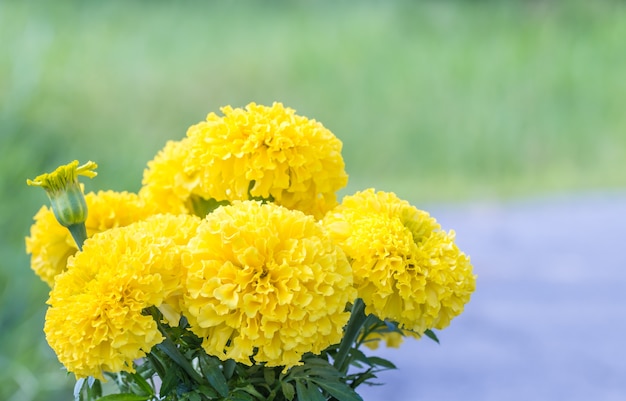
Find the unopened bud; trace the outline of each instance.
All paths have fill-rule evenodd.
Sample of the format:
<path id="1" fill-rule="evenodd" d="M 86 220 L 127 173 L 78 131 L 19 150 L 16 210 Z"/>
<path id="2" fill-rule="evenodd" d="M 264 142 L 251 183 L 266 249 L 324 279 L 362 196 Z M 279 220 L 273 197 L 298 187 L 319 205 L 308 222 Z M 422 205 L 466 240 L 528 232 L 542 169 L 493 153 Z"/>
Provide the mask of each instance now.
<path id="1" fill-rule="evenodd" d="M 33 186 L 40 186 L 45 190 L 50 200 L 53 212 L 58 222 L 62 225 L 68 228 L 80 248 L 82 248 L 82 243 L 86 238 L 86 232 L 84 223 L 87 218 L 87 207 L 84 195 L 77 176 L 82 175 L 91 178 L 98 174 L 93 170 L 97 168 L 97 164 L 91 161 L 81 166 L 78 166 L 78 161 L 74 161 L 66 165 L 59 166 L 54 172 L 40 175 L 33 180 L 27 180 L 27 184 Z"/>

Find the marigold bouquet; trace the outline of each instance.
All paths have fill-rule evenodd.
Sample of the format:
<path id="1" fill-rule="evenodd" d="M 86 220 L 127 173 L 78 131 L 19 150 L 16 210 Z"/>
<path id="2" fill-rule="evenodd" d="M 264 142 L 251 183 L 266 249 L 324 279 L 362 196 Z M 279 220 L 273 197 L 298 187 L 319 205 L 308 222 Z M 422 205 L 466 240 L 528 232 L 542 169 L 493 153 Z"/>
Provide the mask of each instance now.
<path id="1" fill-rule="evenodd" d="M 433 330 L 445 328 L 463 310 L 476 286 L 469 258 L 454 243 L 454 231 L 444 232 L 434 218 L 391 193 L 369 189 L 350 195 L 338 203 L 336 194 L 347 182 L 341 142 L 321 124 L 277 103 L 266 107 L 252 103 L 243 108 L 223 107 L 221 115 L 210 113 L 204 121 L 190 127 L 182 140 L 169 142 L 147 165 L 139 193 L 104 191 L 84 194 L 78 176 L 95 177 L 96 164 L 72 162 L 27 183 L 45 188 L 52 205 L 40 208 L 25 243 L 33 271 L 51 287 L 44 329 L 47 340 L 66 370 L 76 376 L 75 400 L 274 400 L 278 401 L 361 400 L 356 387 L 371 383 L 379 371 L 395 368 L 392 362 L 362 352 L 362 345 L 374 348 L 382 341 L 397 347 L 405 336 L 437 339 Z"/>

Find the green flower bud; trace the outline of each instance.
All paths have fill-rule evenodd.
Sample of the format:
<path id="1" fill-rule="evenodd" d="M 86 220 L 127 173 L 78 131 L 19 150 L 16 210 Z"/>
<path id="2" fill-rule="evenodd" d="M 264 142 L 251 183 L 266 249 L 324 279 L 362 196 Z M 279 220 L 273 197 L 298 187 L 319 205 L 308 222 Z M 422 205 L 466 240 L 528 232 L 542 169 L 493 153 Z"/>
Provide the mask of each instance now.
<path id="1" fill-rule="evenodd" d="M 27 184 L 33 186 L 40 186 L 45 190 L 50 200 L 53 212 L 58 222 L 69 229 L 79 248 L 82 248 L 82 244 L 86 238 L 86 231 L 84 223 L 87 218 L 87 207 L 82 188 L 78 180 L 78 176 L 81 175 L 92 178 L 98 174 L 93 170 L 97 168 L 97 164 L 91 161 L 79 167 L 76 160 L 66 165 L 59 166 L 54 172 L 40 175 L 33 180 L 27 180 Z"/>

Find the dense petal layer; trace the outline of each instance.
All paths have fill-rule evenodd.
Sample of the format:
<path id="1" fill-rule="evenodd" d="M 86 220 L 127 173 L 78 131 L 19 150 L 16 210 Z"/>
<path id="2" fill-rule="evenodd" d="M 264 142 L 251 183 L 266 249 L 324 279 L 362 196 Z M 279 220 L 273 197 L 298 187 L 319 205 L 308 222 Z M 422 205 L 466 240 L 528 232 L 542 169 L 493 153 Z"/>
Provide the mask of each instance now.
<path id="1" fill-rule="evenodd" d="M 351 260 L 358 296 L 363 299 L 366 306 L 366 313 L 371 313 L 383 320 L 387 319 L 398 323 L 400 327 L 420 333 L 432 328 L 441 329 L 449 325 L 451 319 L 461 313 L 475 287 L 475 280 L 469 258 L 454 244 L 454 231 L 446 233 L 428 213 L 415 208 L 392 193 L 378 192 L 371 189 L 344 198 L 343 203 L 326 215 L 322 222 Z"/>
<path id="2" fill-rule="evenodd" d="M 277 102 L 268 107 L 250 103 L 245 109 L 228 107 L 222 108 L 223 117 L 211 112 L 206 120 L 190 127 L 187 134 L 191 145 L 189 156 L 185 161 L 186 173 L 198 172 L 200 176 L 199 195 L 206 199 L 226 200 L 269 199 L 280 205 L 320 217 L 328 210 L 336 205 L 336 192 L 347 184 L 347 179 L 341 154 L 342 144 L 334 135 L 319 122 L 295 114 L 295 111 Z"/>
<path id="3" fill-rule="evenodd" d="M 51 292 L 44 330 L 48 342 L 67 369 L 78 377 L 92 376 L 103 379 L 103 372 L 133 371 L 133 360 L 141 357 L 163 339 L 153 319 L 143 313 L 145 308 L 153 306 L 159 307 L 170 300 L 179 303 L 181 283 L 185 276 L 181 264 L 181 251 L 198 226 L 199 218 L 188 215 L 155 215 L 143 221 L 95 234 L 84 243 L 83 250 L 68 259 L 68 270 L 59 276 Z"/>
<path id="4" fill-rule="evenodd" d="M 343 327 L 349 317 L 345 306 L 354 299 L 355 293 L 349 263 L 340 248 L 334 245 L 322 227 L 310 216 L 273 204 L 263 204 L 253 201 L 244 201 L 221 207 L 207 217 L 198 230 L 198 235 L 189 242 L 190 253 L 182 260 L 188 271 L 185 307 L 193 331 L 203 339 L 203 346 L 208 353 L 224 359 L 230 358 L 245 364 L 265 362 L 269 366 L 292 366 L 300 363 L 302 355 L 307 352 L 320 353 L 324 348 L 341 340 Z"/>

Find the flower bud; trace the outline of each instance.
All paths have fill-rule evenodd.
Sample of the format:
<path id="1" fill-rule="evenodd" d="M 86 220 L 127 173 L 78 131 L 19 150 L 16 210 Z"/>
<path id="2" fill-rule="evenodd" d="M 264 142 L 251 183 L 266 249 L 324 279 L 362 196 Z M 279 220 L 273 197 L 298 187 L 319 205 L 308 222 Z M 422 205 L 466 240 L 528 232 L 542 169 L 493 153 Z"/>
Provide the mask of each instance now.
<path id="1" fill-rule="evenodd" d="M 33 186 L 40 186 L 45 190 L 51 203 L 52 209 L 57 220 L 63 226 L 68 228 L 80 248 L 82 247 L 82 243 L 86 238 L 86 232 L 84 224 L 87 218 L 87 207 L 82 188 L 78 180 L 78 175 L 82 175 L 92 178 L 98 174 L 93 169 L 97 168 L 97 164 L 91 161 L 79 167 L 76 160 L 68 164 L 60 166 L 53 172 L 40 175 L 33 180 L 27 180 L 27 184 Z"/>

